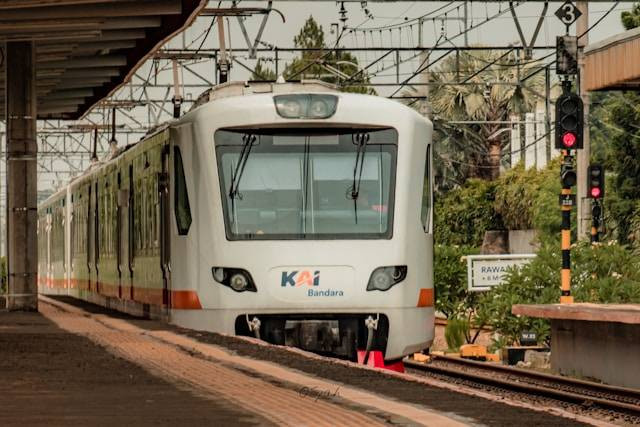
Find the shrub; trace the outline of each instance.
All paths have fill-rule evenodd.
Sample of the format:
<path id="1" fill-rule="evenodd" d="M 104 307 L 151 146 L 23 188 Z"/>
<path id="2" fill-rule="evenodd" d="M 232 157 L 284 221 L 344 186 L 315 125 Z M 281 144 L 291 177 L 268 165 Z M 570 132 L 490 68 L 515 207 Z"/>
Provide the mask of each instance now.
<path id="1" fill-rule="evenodd" d="M 550 163 L 544 170 L 539 171 L 534 168 L 525 170 L 522 163 L 508 171 L 495 181 L 486 181 L 475 179 L 468 180 L 464 186 L 455 189 L 436 200 L 435 207 L 435 240 L 439 243 L 447 245 L 463 245 L 475 247 L 481 246 L 486 230 L 504 230 L 537 229 L 542 236 L 555 236 L 561 232 L 561 217 L 557 200 L 561 189 L 559 174 L 561 159 L 559 158 Z"/>
<path id="2" fill-rule="evenodd" d="M 518 269 L 512 269 L 507 273 L 504 283 L 481 296 L 476 310 L 476 322 L 490 324 L 504 339 L 503 345 L 517 342 L 521 332 L 526 331 L 536 332 L 540 343 L 549 339 L 549 324 L 548 320 L 513 315 L 510 308 L 515 304 L 545 304 L 558 303 L 560 296 L 561 251 L 558 243 L 550 240 L 543 243 L 535 259 Z M 572 247 L 572 293 L 577 302 L 608 303 L 640 303 L 640 259 L 614 240 L 607 243 L 593 245 L 587 242 L 580 242 Z"/>
<path id="3" fill-rule="evenodd" d="M 632 217 L 629 222 L 629 230 L 628 237 L 630 241 L 632 246 L 636 251 L 640 252 L 640 201 L 636 201 L 635 206 Z"/>
<path id="4" fill-rule="evenodd" d="M 473 253 L 477 253 L 477 250 L 466 246 L 451 246 L 438 244 L 434 246 L 434 272 L 435 302 L 436 310 L 442 313 L 449 319 L 453 319 L 461 316 L 468 311 L 472 302 L 468 291 L 467 278 L 467 265 L 465 256 Z"/>
<path id="5" fill-rule="evenodd" d="M 576 301 L 598 303 L 640 303 L 640 259 L 633 253 L 615 241 L 610 241 L 605 243 L 592 245 L 585 242 L 578 244 L 572 252 L 572 257 L 574 268 L 572 283 L 573 291 Z"/>
<path id="6" fill-rule="evenodd" d="M 534 168 L 525 170 L 522 163 L 503 174 L 496 183 L 495 198 L 495 211 L 502 219 L 507 229 L 513 230 L 524 229 L 537 229 L 541 235 L 550 235 L 561 232 L 561 217 L 558 205 L 558 195 L 560 194 L 561 186 L 558 172 L 561 160 L 558 158 L 550 163 L 545 169 L 539 171 Z"/>
<path id="7" fill-rule="evenodd" d="M 463 245 L 475 247 L 479 247 L 482 243 L 486 230 L 504 229 L 500 216 L 496 214 L 493 206 L 496 186 L 494 182 L 475 179 L 469 179 L 464 186 L 451 191 L 436 200 L 434 213 L 435 217 L 434 237 L 437 243 L 448 245 Z"/>
<path id="8" fill-rule="evenodd" d="M 452 318 L 454 319 L 449 319 L 445 328 L 445 339 L 447 343 L 448 349 L 455 352 L 459 351 L 460 346 L 464 344 L 469 334 L 470 324 L 467 319 L 459 318 Z"/>

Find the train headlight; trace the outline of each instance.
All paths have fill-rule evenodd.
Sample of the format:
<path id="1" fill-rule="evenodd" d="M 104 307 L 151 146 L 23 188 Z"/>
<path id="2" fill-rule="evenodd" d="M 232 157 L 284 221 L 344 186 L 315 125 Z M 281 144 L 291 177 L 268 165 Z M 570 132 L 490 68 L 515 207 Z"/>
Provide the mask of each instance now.
<path id="1" fill-rule="evenodd" d="M 243 269 L 220 267 L 212 267 L 212 274 L 215 281 L 221 284 L 229 287 L 236 292 L 245 292 L 243 291 L 257 292 L 257 289 L 249 272 Z"/>
<path id="2" fill-rule="evenodd" d="M 234 290 L 238 292 L 240 292 L 246 290 L 249 284 L 249 283 L 245 275 L 241 273 L 237 273 L 230 277 L 230 287 Z"/>
<path id="3" fill-rule="evenodd" d="M 319 119 L 325 119 L 330 117 L 335 114 L 337 106 L 338 99 L 336 95 L 313 94 L 291 94 L 287 95 L 278 95 L 274 96 L 274 101 L 278 115 L 284 118 Z"/>
<path id="4" fill-rule="evenodd" d="M 396 284 L 401 282 L 406 278 L 407 272 L 407 266 L 386 266 L 384 267 L 380 267 L 373 271 L 369 280 L 367 287 L 367 291 L 377 290 L 386 291 Z"/>

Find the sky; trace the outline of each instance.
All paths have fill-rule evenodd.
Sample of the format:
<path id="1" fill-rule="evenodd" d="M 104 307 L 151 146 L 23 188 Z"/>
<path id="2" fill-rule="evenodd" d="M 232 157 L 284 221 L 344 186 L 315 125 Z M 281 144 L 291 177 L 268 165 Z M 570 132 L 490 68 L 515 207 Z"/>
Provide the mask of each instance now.
<path id="1" fill-rule="evenodd" d="M 282 45 L 292 44 L 292 36 L 296 34 L 303 21 L 311 15 L 327 29 L 334 23 L 339 22 L 339 5 L 332 1 L 280 2 L 275 1 L 273 6 L 285 14 L 287 21 L 284 25 L 274 18 L 265 30 L 264 39 Z M 349 26 L 364 28 L 401 23 L 405 17 L 412 18 L 420 16 L 441 7 L 446 6 L 449 2 L 435 2 L 416 1 L 412 2 L 367 2 L 367 7 L 374 18 L 368 20 L 360 3 L 356 2 L 345 3 Z M 518 41 L 518 36 L 512 18 L 508 12 L 489 24 L 471 32 L 469 42 L 474 43 L 490 44 Z M 629 2 L 620 2 L 606 19 L 589 33 L 590 41 L 597 41 L 621 31 L 620 18 L 620 11 L 630 9 L 633 4 Z M 485 2 L 476 1 L 468 3 L 468 21 L 477 23 L 497 12 L 508 8 L 508 2 Z M 553 14 L 562 2 L 552 2 L 549 6 L 546 19 L 539 37 L 539 43 L 544 44 L 554 43 L 554 35 L 563 32 L 564 26 Z M 543 2 L 529 2 L 516 8 L 517 13 L 521 18 L 525 34 L 531 35 L 543 7 Z M 589 20 L 593 23 L 615 4 L 604 2 L 593 2 L 589 4 Z M 450 11 L 447 17 L 456 17 L 458 6 L 463 2 L 455 2 L 441 11 Z M 265 2 L 241 2 L 238 7 L 264 7 Z M 455 33 L 459 26 L 458 22 L 449 21 L 448 32 Z M 435 40 L 434 31 L 425 31 L 427 42 Z M 223 7 L 230 2 L 222 2 Z M 260 18 L 251 18 L 257 22 Z M 211 2 L 212 7 L 218 5 Z M 438 31 L 441 24 L 437 23 Z"/>
<path id="2" fill-rule="evenodd" d="M 375 28 L 404 22 L 405 18 L 410 19 L 424 15 L 439 8 L 445 8 L 431 17 L 437 16 L 439 20 L 429 22 L 429 18 L 425 19 L 425 45 L 433 44 L 440 32 L 442 12 L 447 12 L 446 33 L 451 37 L 461 29 L 461 22 L 452 19 L 462 15 L 462 2 L 403 2 L 366 2 L 366 8 L 372 13 L 368 19 L 360 2 L 344 2 L 347 13 L 347 26 L 362 29 Z M 304 2 L 284 1 L 275 1 L 272 5 L 286 16 L 285 24 L 274 14 L 270 17 L 264 32 L 263 40 L 279 46 L 293 46 L 292 39 L 309 16 L 313 16 L 324 28 L 326 34 L 333 23 L 338 23 L 340 5 L 333 1 L 308 1 Z M 468 2 L 468 21 L 476 25 L 502 10 L 506 12 L 489 23 L 469 32 L 469 43 L 474 44 L 505 44 L 519 41 L 515 25 L 508 9 L 508 2 Z M 607 17 L 589 32 L 589 41 L 594 42 L 623 31 L 620 21 L 620 11 L 631 9 L 633 2 L 619 2 Z M 555 44 L 555 36 L 564 33 L 564 26 L 553 14 L 561 2 L 551 2 L 537 41 L 538 45 Z M 526 38 L 531 36 L 543 7 L 543 2 L 529 2 L 519 6 L 516 10 L 523 27 Z M 589 20 L 592 24 L 606 13 L 616 3 L 602 2 L 591 2 L 589 6 Z M 238 25 L 232 21 L 232 47 L 244 44 Z M 245 20 L 250 35 L 256 33 L 261 17 L 257 16 Z M 239 3 L 237 7 L 264 7 L 267 2 L 250 2 L 244 1 Z M 343 37 L 344 46 L 354 46 L 354 37 Z M 389 43 L 389 35 L 384 30 L 382 42 Z M 378 31 L 373 31 L 375 43 L 380 41 Z M 398 45 L 398 31 L 393 31 L 394 42 Z M 194 29 L 207 23 L 203 20 L 196 22 Z M 403 32 L 402 41 L 405 45 L 410 41 Z M 229 7 L 231 2 L 222 2 L 221 7 Z M 210 7 L 216 7 L 218 2 L 210 2 Z M 329 40 L 333 40 L 331 33 L 327 35 Z M 457 42 L 462 45 L 463 39 L 459 38 Z M 417 30 L 414 26 L 415 37 L 417 38 Z M 216 37 L 210 37 L 213 44 Z M 216 36 L 214 32 L 209 36 Z M 361 39 L 359 45 L 364 44 Z"/>
<path id="3" fill-rule="evenodd" d="M 417 47 L 419 35 L 418 25 L 401 25 L 418 17 L 427 15 L 423 23 L 423 46 L 464 46 L 466 40 L 460 34 L 463 30 L 463 2 L 428 2 L 422 1 L 406 2 L 345 2 L 347 28 L 357 31 L 332 31 L 332 26 L 340 23 L 340 4 L 333 1 L 275 1 L 272 6 L 282 12 L 287 20 L 283 23 L 276 13 L 270 15 L 261 40 L 279 47 L 293 47 L 293 38 L 299 31 L 306 19 L 311 16 L 323 27 L 328 45 L 334 43 L 338 32 L 342 34 L 339 45 L 346 48 L 363 47 Z M 498 46 L 521 45 L 516 26 L 508 8 L 508 2 L 475 2 L 468 2 L 467 23 L 471 29 L 467 32 L 468 44 Z M 588 32 L 588 42 L 595 42 L 622 32 L 620 12 L 632 8 L 633 2 L 591 2 L 589 6 L 589 24 L 593 25 L 609 11 L 605 18 Z M 555 46 L 555 36 L 565 34 L 565 27 L 554 14 L 562 2 L 551 2 L 536 41 L 535 46 Z M 526 40 L 530 42 L 543 7 L 543 2 L 528 2 L 517 7 L 516 12 Z M 183 37 L 178 37 L 169 43 L 169 47 L 180 47 L 184 44 L 198 47 L 202 42 L 202 37 L 211 22 L 211 18 L 199 18 Z M 247 47 L 236 18 L 228 18 L 227 46 L 236 49 Z M 249 36 L 252 41 L 262 20 L 262 14 L 244 19 Z M 202 49 L 218 47 L 217 29 L 213 28 L 202 45 Z M 233 80 L 248 80 L 249 72 L 236 65 L 230 73 Z M 406 63 L 400 71 L 408 77 L 419 66 L 420 57 Z M 360 63 L 364 65 L 385 52 L 377 53 L 361 53 L 357 55 Z M 265 7 L 266 2 L 241 1 L 237 7 Z M 391 69 L 375 81 L 387 81 L 395 79 L 395 69 Z M 251 68 L 255 62 L 242 53 L 236 52 L 236 57 Z M 267 52 L 260 55 L 268 61 L 273 60 L 274 55 Z M 221 2 L 221 7 L 229 7 L 231 2 Z M 210 7 L 217 7 L 219 2 L 210 2 Z M 569 31 L 575 35 L 575 23 Z M 386 96 L 388 90 L 383 89 L 379 93 Z M 488 23 L 487 17 L 494 17 Z M 550 53 L 540 51 L 539 55 Z"/>

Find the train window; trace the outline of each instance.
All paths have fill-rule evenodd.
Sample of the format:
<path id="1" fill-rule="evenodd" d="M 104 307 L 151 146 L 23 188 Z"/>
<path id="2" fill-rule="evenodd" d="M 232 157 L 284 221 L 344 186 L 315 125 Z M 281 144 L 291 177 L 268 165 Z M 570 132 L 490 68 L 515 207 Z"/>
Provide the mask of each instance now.
<path id="1" fill-rule="evenodd" d="M 174 206 L 176 222 L 179 235 L 187 235 L 191 224 L 192 220 L 186 182 L 181 154 L 179 147 L 174 147 L 174 171 L 175 175 L 174 179 L 175 183 L 174 190 Z"/>
<path id="2" fill-rule="evenodd" d="M 392 129 L 305 129 L 263 129 L 223 130 L 215 133 L 216 149 L 227 235 L 229 240 L 255 239 L 390 239 L 392 232 L 397 144 L 397 132 Z"/>
<path id="3" fill-rule="evenodd" d="M 431 207 L 432 202 L 431 191 L 431 166 L 431 144 L 427 148 L 427 153 L 425 161 L 424 177 L 423 184 L 422 194 L 421 213 L 421 220 L 423 228 L 425 232 L 429 232 Z"/>

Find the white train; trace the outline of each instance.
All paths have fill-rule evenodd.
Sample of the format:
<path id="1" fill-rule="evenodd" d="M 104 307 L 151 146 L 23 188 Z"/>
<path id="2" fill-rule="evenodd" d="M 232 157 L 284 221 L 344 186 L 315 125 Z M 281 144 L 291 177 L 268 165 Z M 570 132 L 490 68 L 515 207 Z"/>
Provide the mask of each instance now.
<path id="1" fill-rule="evenodd" d="M 130 313 L 162 317 L 183 327 L 231 334 L 254 335 L 268 341 L 355 360 L 357 349 L 380 350 L 389 361 L 428 347 L 434 338 L 434 315 L 432 233 L 431 123 L 409 108 L 381 97 L 337 92 L 321 82 L 273 84 L 228 83 L 205 93 L 190 112 L 92 167 L 42 204 L 39 210 L 39 289 L 43 294 L 66 294 Z"/>

